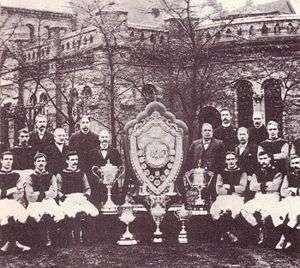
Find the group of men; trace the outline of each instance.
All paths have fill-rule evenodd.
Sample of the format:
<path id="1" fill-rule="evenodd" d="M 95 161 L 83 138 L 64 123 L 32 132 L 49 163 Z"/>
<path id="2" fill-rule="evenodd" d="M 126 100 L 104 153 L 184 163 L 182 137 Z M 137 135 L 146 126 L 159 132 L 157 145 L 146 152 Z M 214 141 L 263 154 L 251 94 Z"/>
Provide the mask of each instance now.
<path id="1" fill-rule="evenodd" d="M 80 121 L 80 130 L 72 135 L 67 146 L 67 136 L 64 128 L 56 128 L 52 134 L 47 129 L 47 118 L 39 114 L 36 119 L 35 130 L 29 133 L 27 129 L 20 129 L 18 138 L 19 144 L 11 149 L 1 153 L 0 186 L 0 223 L 4 245 L 0 248 L 1 252 L 8 252 L 12 248 L 27 252 L 31 248 L 19 242 L 20 236 L 24 232 L 24 228 L 30 226 L 35 230 L 39 229 L 42 235 L 41 240 L 47 247 L 52 244 L 51 237 L 59 230 L 63 230 L 69 241 L 83 243 L 83 229 L 90 219 L 99 215 L 98 209 L 105 198 L 105 187 L 99 183 L 99 178 L 91 172 L 93 166 L 103 167 L 109 160 L 111 164 L 118 166 L 122 163 L 121 157 L 118 151 L 110 146 L 110 136 L 108 131 L 104 130 L 97 135 L 90 130 L 90 118 L 84 115 Z"/>
<path id="2" fill-rule="evenodd" d="M 225 108 L 221 113 L 222 126 L 213 131 L 212 126 L 206 122 L 202 126 L 202 138 L 193 142 L 190 148 L 187 158 L 187 169 L 198 168 L 204 168 L 214 175 L 207 186 L 203 188 L 212 202 L 210 213 L 219 228 L 221 240 L 226 240 L 236 243 L 241 237 L 240 223 L 242 219 L 252 226 L 257 234 L 257 239 L 259 244 L 265 243 L 272 238 L 272 234 L 279 234 L 280 239 L 274 245 L 276 249 L 286 249 L 295 244 L 297 238 L 296 233 L 300 226 L 300 171 L 299 138 L 290 146 L 287 141 L 279 137 L 279 125 L 274 121 L 269 121 L 266 127 L 263 123 L 262 114 L 256 111 L 253 115 L 253 126 L 249 128 L 241 127 L 237 130 L 231 125 L 231 113 Z"/>
<path id="3" fill-rule="evenodd" d="M 51 245 L 51 233 L 63 228 L 71 241 L 83 242 L 82 230 L 89 219 L 99 215 L 98 209 L 106 198 L 105 187 L 99 183 L 99 178 L 92 173 L 92 166 L 104 166 L 108 161 L 117 167 L 122 164 L 120 153 L 110 146 L 110 133 L 104 129 L 98 135 L 90 130 L 90 119 L 84 115 L 80 121 L 80 130 L 70 136 L 69 143 L 64 129 L 58 128 L 51 134 L 47 129 L 47 118 L 40 114 L 36 119 L 35 130 L 29 133 L 25 128 L 19 131 L 19 144 L 10 150 L 1 153 L 0 187 L 0 225 L 5 243 L 0 250 L 6 253 L 12 246 L 26 252 L 31 249 L 19 242 L 20 230 L 28 223 L 43 230 L 45 246 Z M 235 242 L 239 240 L 236 221 L 240 216 L 258 231 L 259 243 L 263 243 L 266 220 L 271 217 L 274 227 L 282 234 L 275 248 L 282 249 L 290 247 L 293 243 L 294 231 L 299 227 L 300 187 L 300 143 L 297 139 L 292 147 L 283 139 L 279 137 L 278 123 L 271 121 L 264 125 L 261 113 L 255 112 L 253 116 L 253 126 L 248 129 L 241 126 L 237 131 L 231 124 L 231 115 L 229 110 L 223 109 L 221 113 L 222 125 L 214 131 L 212 125 L 204 123 L 201 129 L 202 138 L 192 142 L 184 169 L 188 170 L 199 167 L 204 168 L 214 175 L 206 189 L 207 197 L 212 202 L 210 213 L 221 233 L 220 238 Z M 114 191 L 123 183 L 116 183 Z"/>

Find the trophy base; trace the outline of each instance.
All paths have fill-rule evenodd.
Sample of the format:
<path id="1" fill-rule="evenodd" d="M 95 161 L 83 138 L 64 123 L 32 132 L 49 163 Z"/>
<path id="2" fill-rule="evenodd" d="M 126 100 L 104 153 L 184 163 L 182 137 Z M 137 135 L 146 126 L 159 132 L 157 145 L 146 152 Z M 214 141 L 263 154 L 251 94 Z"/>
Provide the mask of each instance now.
<path id="1" fill-rule="evenodd" d="M 181 235 L 179 235 L 178 238 L 178 242 L 182 244 L 187 244 L 188 243 L 188 239 L 187 236 Z"/>
<path id="2" fill-rule="evenodd" d="M 160 237 L 154 237 L 152 241 L 154 242 L 152 243 L 162 243 L 163 241 L 164 240 Z"/>
<path id="3" fill-rule="evenodd" d="M 102 214 L 106 215 L 113 214 L 117 214 L 118 212 L 117 207 L 105 207 L 101 208 L 101 210 Z"/>
<path id="4" fill-rule="evenodd" d="M 137 240 L 133 239 L 122 239 L 122 238 L 118 241 L 117 242 L 118 245 L 123 246 L 136 245 L 138 243 Z"/>

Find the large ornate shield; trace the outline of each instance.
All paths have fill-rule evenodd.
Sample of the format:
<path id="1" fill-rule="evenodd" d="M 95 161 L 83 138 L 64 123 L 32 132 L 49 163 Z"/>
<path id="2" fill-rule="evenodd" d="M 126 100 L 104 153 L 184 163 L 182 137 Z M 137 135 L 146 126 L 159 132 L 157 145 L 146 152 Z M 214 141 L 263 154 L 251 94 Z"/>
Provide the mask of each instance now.
<path id="1" fill-rule="evenodd" d="M 176 119 L 172 113 L 166 111 L 165 106 L 158 102 L 151 102 L 136 118 L 125 125 L 125 141 L 128 160 L 136 177 L 142 185 L 146 185 L 147 191 L 149 194 L 158 196 L 166 193 L 170 185 L 174 185 L 175 180 L 180 173 L 183 162 L 187 139 L 188 130 L 185 123 Z"/>

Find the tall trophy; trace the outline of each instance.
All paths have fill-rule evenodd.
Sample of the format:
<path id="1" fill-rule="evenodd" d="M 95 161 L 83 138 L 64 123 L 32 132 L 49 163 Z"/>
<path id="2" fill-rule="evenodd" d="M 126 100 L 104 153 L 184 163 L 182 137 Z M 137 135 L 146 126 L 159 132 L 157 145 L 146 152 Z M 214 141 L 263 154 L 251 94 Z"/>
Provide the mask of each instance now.
<path id="1" fill-rule="evenodd" d="M 175 215 L 178 220 L 181 221 L 181 230 L 178 236 L 178 242 L 181 243 L 188 243 L 188 238 L 185 224 L 189 219 L 192 215 L 192 211 L 186 209 L 184 203 L 181 208 L 173 213 L 175 214 Z"/>
<path id="2" fill-rule="evenodd" d="M 166 208 L 164 204 L 159 200 L 153 203 L 155 204 L 151 207 L 150 211 L 154 221 L 156 225 L 156 229 L 154 233 L 152 234 L 154 235 L 153 242 L 156 243 L 162 243 L 163 241 L 162 237 L 162 233 L 160 229 L 160 225 L 166 213 Z"/>
<path id="3" fill-rule="evenodd" d="M 125 203 L 119 207 L 120 215 L 119 217 L 120 221 L 121 221 L 126 224 L 126 230 L 117 243 L 119 244 L 117 245 L 135 245 L 137 244 L 137 240 L 135 239 L 133 234 L 129 231 L 129 227 L 130 223 L 134 221 L 136 217 L 135 217 L 134 213 L 133 206 L 128 200 L 128 198 L 126 195 L 125 202 Z"/>
<path id="4" fill-rule="evenodd" d="M 107 200 L 106 202 L 101 209 L 102 214 L 117 214 L 117 205 L 113 202 L 111 198 L 112 194 L 111 191 L 113 186 L 118 179 L 123 175 L 125 171 L 125 167 L 123 166 L 118 167 L 111 164 L 109 160 L 108 161 L 106 165 L 99 168 L 98 166 L 93 166 L 92 169 L 93 174 L 107 187 Z"/>

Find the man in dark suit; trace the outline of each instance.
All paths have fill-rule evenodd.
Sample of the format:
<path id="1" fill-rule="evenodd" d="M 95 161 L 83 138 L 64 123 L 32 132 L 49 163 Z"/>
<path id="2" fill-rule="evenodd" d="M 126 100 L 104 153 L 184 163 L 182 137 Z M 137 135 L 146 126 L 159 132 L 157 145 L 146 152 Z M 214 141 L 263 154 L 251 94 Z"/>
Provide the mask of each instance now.
<path id="1" fill-rule="evenodd" d="M 200 167 L 212 172 L 216 174 L 223 169 L 225 164 L 224 157 L 225 154 L 223 142 L 220 140 L 213 138 L 213 130 L 212 125 L 208 123 L 204 123 L 202 126 L 202 138 L 194 141 L 191 145 L 188 153 L 187 162 L 187 170 L 191 170 L 191 169 Z M 211 182 L 209 186 L 208 191 L 213 201 L 216 197 L 216 192 L 215 185 L 216 181 L 214 177 Z M 207 189 L 203 191 L 202 195 L 208 198 L 207 193 Z"/>
<path id="2" fill-rule="evenodd" d="M 231 124 L 232 117 L 229 110 L 228 109 L 225 109 L 221 110 L 221 115 L 222 125 L 216 129 L 215 128 L 214 134 L 214 138 L 218 139 L 223 141 L 224 145 L 226 151 L 233 151 L 236 144 L 238 143 L 236 135 L 236 128 L 234 128 Z"/>
<path id="3" fill-rule="evenodd" d="M 65 144 L 66 140 L 66 134 L 65 130 L 61 128 L 57 128 L 54 132 L 54 143 L 50 145 L 46 148 L 46 153 L 48 161 L 47 170 L 51 173 L 55 175 L 59 173 L 65 168 L 65 164 L 66 156 L 69 150 L 68 146 Z"/>
<path id="4" fill-rule="evenodd" d="M 87 116 L 83 116 L 80 121 L 80 130 L 76 132 L 71 136 L 69 144 L 70 150 L 74 150 L 77 151 L 79 159 L 80 168 L 85 171 L 86 171 L 87 167 L 87 161 L 86 163 L 87 157 L 87 155 L 89 151 L 95 149 L 98 145 L 99 144 L 98 135 L 91 131 L 90 128 L 90 118 Z"/>
<path id="5" fill-rule="evenodd" d="M 12 150 L 14 160 L 13 165 L 13 169 L 16 170 L 34 169 L 34 165 L 33 163 L 34 161 L 34 156 L 35 152 L 32 146 L 28 145 L 29 135 L 29 134 L 28 130 L 24 128 L 18 131 L 19 134 L 18 138 L 19 142 L 17 146 L 15 146 Z"/>
<path id="6" fill-rule="evenodd" d="M 44 115 L 38 115 L 35 120 L 35 130 L 30 133 L 28 144 L 33 147 L 33 148 L 36 154 L 36 152 L 46 153 L 46 148 L 50 145 L 54 143 L 54 138 L 52 134 L 48 131 L 47 130 L 47 117 Z"/>
<path id="7" fill-rule="evenodd" d="M 245 127 L 240 127 L 238 130 L 237 135 L 239 142 L 239 144 L 235 147 L 235 151 L 237 155 L 239 167 L 246 172 L 247 172 L 248 175 L 252 175 L 259 166 L 258 160 L 257 159 L 257 155 L 258 147 L 256 144 L 248 142 L 249 138 L 248 131 Z"/>
<path id="8" fill-rule="evenodd" d="M 266 127 L 263 123 L 263 117 L 261 112 L 254 112 L 253 115 L 253 126 L 249 128 L 249 142 L 252 143 L 258 144 L 268 138 L 268 133 Z"/>
<path id="9" fill-rule="evenodd" d="M 106 165 L 109 161 L 112 165 L 117 166 L 122 166 L 122 161 L 121 156 L 119 152 L 116 148 L 111 147 L 110 142 L 110 133 L 106 130 L 102 130 L 99 134 L 99 141 L 100 145 L 96 148 L 90 151 L 87 158 L 88 160 L 87 166 L 88 168 L 88 177 L 92 192 L 91 197 L 91 201 L 97 206 L 102 202 L 106 201 L 106 188 L 104 185 L 100 184 L 98 179 L 92 172 L 92 167 L 94 166 L 101 167 Z M 118 201 L 115 196 L 118 188 L 122 187 L 120 180 L 119 182 L 116 182 L 112 190 L 113 195 L 112 197 L 115 202 L 119 202 Z"/>

